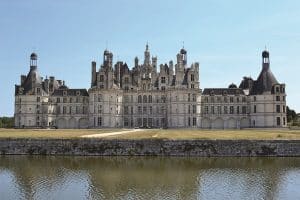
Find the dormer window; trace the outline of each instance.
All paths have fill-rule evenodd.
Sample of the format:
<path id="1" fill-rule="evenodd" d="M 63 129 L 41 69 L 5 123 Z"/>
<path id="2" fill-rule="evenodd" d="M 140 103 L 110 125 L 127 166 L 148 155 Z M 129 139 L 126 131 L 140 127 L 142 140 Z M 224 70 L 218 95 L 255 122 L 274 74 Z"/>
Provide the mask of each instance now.
<path id="1" fill-rule="evenodd" d="M 76 96 L 80 96 L 80 91 L 76 91 Z"/>
<path id="2" fill-rule="evenodd" d="M 63 96 L 67 96 L 67 91 L 63 91 Z"/>

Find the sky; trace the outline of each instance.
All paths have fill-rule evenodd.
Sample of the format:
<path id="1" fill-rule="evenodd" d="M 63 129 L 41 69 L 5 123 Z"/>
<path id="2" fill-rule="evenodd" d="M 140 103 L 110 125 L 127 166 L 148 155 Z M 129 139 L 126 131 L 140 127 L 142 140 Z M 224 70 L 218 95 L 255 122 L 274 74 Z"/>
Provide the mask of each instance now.
<path id="1" fill-rule="evenodd" d="M 249 76 L 256 79 L 261 70 L 261 53 L 266 47 L 270 54 L 271 69 L 278 81 L 286 84 L 287 106 L 300 112 L 299 74 L 300 70 L 300 1 L 283 0 L 254 0 L 248 1 L 226 0 L 191 0 L 187 1 L 179 0 L 94 0 L 73 0 L 0 0 L 0 87 L 1 93 L 0 116 L 13 116 L 14 110 L 14 84 L 20 84 L 20 75 L 29 73 L 29 59 L 31 52 L 36 52 L 38 56 L 38 70 L 43 77 L 54 75 L 58 79 L 64 79 L 69 88 L 89 88 L 91 77 L 91 61 L 96 60 L 98 70 L 102 61 L 103 52 L 106 48 L 114 53 L 114 62 L 119 60 L 126 62 L 129 66 L 133 66 L 135 55 L 142 61 L 146 43 L 149 43 L 151 55 L 158 57 L 158 64 L 167 63 L 171 60 L 176 61 L 176 56 L 183 44 L 188 53 L 188 63 L 200 62 L 200 88 L 219 87 L 227 87 L 232 83 L 239 84 L 243 76 Z"/>

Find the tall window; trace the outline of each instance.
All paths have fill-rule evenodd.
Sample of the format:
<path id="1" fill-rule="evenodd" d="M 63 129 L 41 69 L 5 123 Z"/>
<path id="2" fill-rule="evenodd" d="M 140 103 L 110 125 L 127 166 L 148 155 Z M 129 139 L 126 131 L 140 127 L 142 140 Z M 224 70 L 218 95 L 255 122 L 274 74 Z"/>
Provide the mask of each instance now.
<path id="1" fill-rule="evenodd" d="M 191 74 L 191 81 L 194 81 L 194 74 Z"/>
<path id="2" fill-rule="evenodd" d="M 138 103 L 142 103 L 142 96 L 140 94 L 138 97 Z"/>
<path id="3" fill-rule="evenodd" d="M 276 96 L 276 101 L 280 101 L 280 96 Z"/>
<path id="4" fill-rule="evenodd" d="M 162 84 L 166 83 L 166 77 L 161 77 L 161 83 L 164 83 Z"/>
<path id="5" fill-rule="evenodd" d="M 256 105 L 254 105 L 254 113 L 256 113 L 257 112 Z"/>
<path id="6" fill-rule="evenodd" d="M 205 106 L 204 111 L 205 114 L 208 114 L 208 106 Z"/>
<path id="7" fill-rule="evenodd" d="M 280 117 L 277 117 L 277 126 L 280 126 L 281 124 L 281 122 Z"/>
<path id="8" fill-rule="evenodd" d="M 197 118 L 193 117 L 193 126 L 196 126 L 196 119 Z"/>
<path id="9" fill-rule="evenodd" d="M 226 106 L 224 106 L 224 114 L 228 114 L 228 107 Z"/>
<path id="10" fill-rule="evenodd" d="M 193 114 L 196 114 L 196 105 L 193 105 Z"/>
<path id="11" fill-rule="evenodd" d="M 234 114 L 234 107 L 232 106 L 230 106 L 230 114 Z"/>
<path id="12" fill-rule="evenodd" d="M 214 114 L 214 106 L 211 106 L 211 114 Z"/>
<path id="13" fill-rule="evenodd" d="M 98 126 L 102 126 L 102 117 L 98 117 Z"/>
<path id="14" fill-rule="evenodd" d="M 147 96 L 145 94 L 143 97 L 143 103 L 147 103 Z"/>
<path id="15" fill-rule="evenodd" d="M 280 113 L 280 105 L 276 105 L 276 112 L 279 113 Z"/>
<path id="16" fill-rule="evenodd" d="M 217 109 L 218 114 L 220 115 L 221 113 L 221 106 L 218 106 Z"/>
<path id="17" fill-rule="evenodd" d="M 104 82 L 104 75 L 100 75 L 100 82 Z"/>
<path id="18" fill-rule="evenodd" d="M 150 94 L 148 97 L 148 102 L 151 103 L 152 103 L 152 96 Z"/>

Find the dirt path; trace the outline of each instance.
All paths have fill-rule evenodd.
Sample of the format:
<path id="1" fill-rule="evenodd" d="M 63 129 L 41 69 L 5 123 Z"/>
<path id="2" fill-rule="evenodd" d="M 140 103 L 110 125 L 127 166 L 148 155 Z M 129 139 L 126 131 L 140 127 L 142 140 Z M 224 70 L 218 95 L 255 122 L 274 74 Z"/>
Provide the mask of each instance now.
<path id="1" fill-rule="evenodd" d="M 106 133 L 94 134 L 81 136 L 79 137 L 86 138 L 98 138 L 110 136 L 125 134 L 130 133 L 142 131 L 144 130 L 138 129 L 133 129 L 135 130 L 130 130 L 126 131 L 114 132 Z"/>

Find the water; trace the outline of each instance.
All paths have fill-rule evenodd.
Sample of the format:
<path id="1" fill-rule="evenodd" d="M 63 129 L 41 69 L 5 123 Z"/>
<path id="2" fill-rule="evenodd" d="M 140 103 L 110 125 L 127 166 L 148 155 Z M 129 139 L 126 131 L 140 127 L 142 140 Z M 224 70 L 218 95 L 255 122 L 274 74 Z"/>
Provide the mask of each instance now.
<path id="1" fill-rule="evenodd" d="M 155 199 L 279 199 L 300 199 L 300 158 L 194 158 L 172 157 L 70 157 L 48 156 L 0 156 L 0 199 L 43 199 L 47 200 L 56 199 Z"/>

